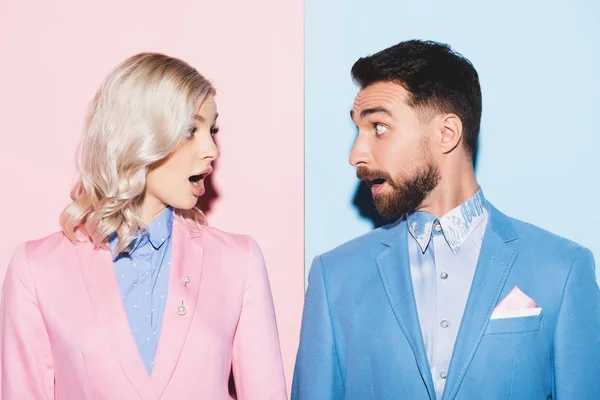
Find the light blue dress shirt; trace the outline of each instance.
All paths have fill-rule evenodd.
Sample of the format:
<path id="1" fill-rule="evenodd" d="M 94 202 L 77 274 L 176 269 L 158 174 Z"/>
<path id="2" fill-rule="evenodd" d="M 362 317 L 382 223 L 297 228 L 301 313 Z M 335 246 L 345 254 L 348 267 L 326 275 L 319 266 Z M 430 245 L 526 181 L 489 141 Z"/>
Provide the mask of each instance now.
<path id="1" fill-rule="evenodd" d="M 149 375 L 151 374 L 157 349 L 167 297 L 169 276 L 171 260 L 171 237 L 173 222 L 173 211 L 168 207 L 154 220 L 148 226 L 147 232 L 135 240 L 131 245 L 132 251 L 128 253 L 123 253 L 113 258 L 119 288 L 131 329 L 141 357 Z M 114 234 L 109 240 L 111 251 L 117 246 L 117 238 Z"/>
<path id="2" fill-rule="evenodd" d="M 480 189 L 475 195 L 457 207 L 438 219 L 427 212 L 416 212 L 407 217 L 409 233 L 408 240 L 411 275 L 421 330 L 438 400 L 442 397 L 454 346 L 473 279 L 488 219 L 487 203 Z"/>

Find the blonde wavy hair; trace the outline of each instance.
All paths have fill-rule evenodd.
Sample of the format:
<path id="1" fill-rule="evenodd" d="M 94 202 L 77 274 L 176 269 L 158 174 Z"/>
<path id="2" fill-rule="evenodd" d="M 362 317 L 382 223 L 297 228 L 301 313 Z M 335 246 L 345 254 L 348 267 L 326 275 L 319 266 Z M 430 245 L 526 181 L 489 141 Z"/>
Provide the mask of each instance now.
<path id="1" fill-rule="evenodd" d="M 104 81 L 89 106 L 84 132 L 77 152 L 76 163 L 79 176 L 71 191 L 72 202 L 60 214 L 60 224 L 65 235 L 73 241 L 77 241 L 77 232 L 81 233 L 98 247 L 107 249 L 107 238 L 116 232 L 118 239 L 116 254 L 125 251 L 146 226 L 140 218 L 148 172 L 180 147 L 185 141 L 197 109 L 207 96 L 215 94 L 214 86 L 195 69 L 181 60 L 157 53 L 141 53 L 126 60 L 115 68 Z M 197 228 L 206 223 L 204 215 L 197 207 L 190 210 L 173 210 Z"/>

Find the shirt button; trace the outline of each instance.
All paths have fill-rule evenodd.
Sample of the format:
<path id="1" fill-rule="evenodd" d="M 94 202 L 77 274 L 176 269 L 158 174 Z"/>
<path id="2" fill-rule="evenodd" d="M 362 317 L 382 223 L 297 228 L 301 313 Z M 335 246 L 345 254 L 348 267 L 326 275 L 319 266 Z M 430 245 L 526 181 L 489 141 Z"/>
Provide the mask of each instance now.
<path id="1" fill-rule="evenodd" d="M 446 272 L 442 272 L 440 275 L 440 277 L 443 281 L 444 280 L 448 278 L 448 274 Z"/>
<path id="2" fill-rule="evenodd" d="M 180 315 L 184 315 L 186 314 L 186 310 L 185 306 L 181 305 L 177 308 L 177 313 Z"/>
<path id="3" fill-rule="evenodd" d="M 185 283 L 189 283 L 191 280 L 190 276 L 186 275 L 183 279 Z"/>
<path id="4" fill-rule="evenodd" d="M 449 326 L 449 322 L 446 320 L 442 320 L 440 324 L 442 328 L 447 328 Z"/>
<path id="5" fill-rule="evenodd" d="M 439 223 L 434 226 L 435 231 L 440 232 L 442 229 L 441 225 Z"/>
<path id="6" fill-rule="evenodd" d="M 440 374 L 440 378 L 442 379 L 446 379 L 447 377 L 447 373 L 445 371 L 441 371 Z"/>

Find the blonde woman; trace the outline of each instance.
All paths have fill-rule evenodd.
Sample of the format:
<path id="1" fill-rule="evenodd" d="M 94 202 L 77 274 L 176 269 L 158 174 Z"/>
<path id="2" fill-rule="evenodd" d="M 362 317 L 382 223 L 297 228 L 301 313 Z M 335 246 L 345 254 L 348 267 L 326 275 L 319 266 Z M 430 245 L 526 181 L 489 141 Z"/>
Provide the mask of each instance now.
<path id="1" fill-rule="evenodd" d="M 272 298 L 261 250 L 250 237 L 230 234 L 205 225 L 203 215 L 195 206 L 219 153 L 212 136 L 218 132 L 214 87 L 200 74 L 183 61 L 160 54 L 143 53 L 126 60 L 108 76 L 91 103 L 87 123 L 78 154 L 79 179 L 71 193 L 72 203 L 60 214 L 61 232 L 19 246 L 10 263 L 3 288 L 0 315 L 3 400 L 160 399 L 229 399 L 228 382 L 232 370 L 239 400 L 286 399 L 285 385 Z"/>

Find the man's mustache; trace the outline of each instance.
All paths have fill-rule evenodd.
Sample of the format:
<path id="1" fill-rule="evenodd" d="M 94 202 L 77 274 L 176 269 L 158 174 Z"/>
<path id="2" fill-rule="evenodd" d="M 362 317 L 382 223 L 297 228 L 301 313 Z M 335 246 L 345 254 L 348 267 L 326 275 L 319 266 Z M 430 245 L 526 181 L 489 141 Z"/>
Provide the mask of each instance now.
<path id="1" fill-rule="evenodd" d="M 357 167 L 356 174 L 357 178 L 361 180 L 366 180 L 383 179 L 387 182 L 393 182 L 392 178 L 387 172 L 379 170 L 374 169 L 370 169 L 366 167 Z"/>

